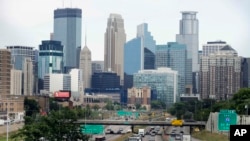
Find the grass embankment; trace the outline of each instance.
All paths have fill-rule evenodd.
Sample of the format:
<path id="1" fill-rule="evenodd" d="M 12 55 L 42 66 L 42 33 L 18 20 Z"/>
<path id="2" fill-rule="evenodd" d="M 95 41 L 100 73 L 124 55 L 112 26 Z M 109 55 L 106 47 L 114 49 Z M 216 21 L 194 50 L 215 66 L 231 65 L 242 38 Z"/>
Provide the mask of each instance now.
<path id="1" fill-rule="evenodd" d="M 17 132 L 10 132 L 8 136 L 9 136 L 8 141 L 22 141 L 22 139 L 21 138 L 17 139 L 11 139 L 11 135 L 15 134 Z M 5 132 L 4 134 L 0 134 L 0 141 L 6 141 L 7 140 L 6 137 L 7 136 Z"/>
<path id="2" fill-rule="evenodd" d="M 199 131 L 201 132 L 196 132 L 192 134 L 193 137 L 203 141 L 229 141 L 229 140 L 228 136 L 227 136 L 223 134 L 215 133 L 211 133 L 207 131 Z"/>

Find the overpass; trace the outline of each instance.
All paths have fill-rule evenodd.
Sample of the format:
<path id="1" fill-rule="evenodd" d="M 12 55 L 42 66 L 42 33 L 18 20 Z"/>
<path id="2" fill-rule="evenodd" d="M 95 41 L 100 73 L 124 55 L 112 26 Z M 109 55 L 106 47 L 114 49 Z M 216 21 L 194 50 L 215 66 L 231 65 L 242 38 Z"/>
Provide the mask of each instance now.
<path id="1" fill-rule="evenodd" d="M 93 125 L 130 125 L 133 132 L 134 126 L 138 125 L 143 126 L 175 126 L 177 125 L 172 125 L 172 123 L 171 122 L 163 121 L 152 121 L 134 120 L 127 120 L 129 121 L 123 120 L 86 120 L 82 119 L 75 122 L 75 124 L 84 125 L 84 124 Z M 190 126 L 190 128 L 195 127 L 205 128 L 206 124 L 206 122 L 204 121 L 196 121 L 194 122 L 183 122 L 183 124 L 178 126 Z M 191 130 L 190 131 L 191 133 Z"/>

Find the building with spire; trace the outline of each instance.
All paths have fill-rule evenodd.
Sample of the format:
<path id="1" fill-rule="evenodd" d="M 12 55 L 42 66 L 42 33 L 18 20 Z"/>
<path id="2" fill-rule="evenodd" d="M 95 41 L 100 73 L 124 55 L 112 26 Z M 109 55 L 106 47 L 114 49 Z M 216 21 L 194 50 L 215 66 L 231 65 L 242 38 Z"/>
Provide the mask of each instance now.
<path id="1" fill-rule="evenodd" d="M 91 87 L 91 83 L 92 69 L 92 65 L 91 52 L 87 46 L 87 37 L 85 34 L 85 45 L 83 49 L 81 50 L 80 54 L 80 58 L 79 69 L 83 70 L 82 71 L 83 88 L 83 91 L 85 88 L 89 88 Z"/>
<path id="2" fill-rule="evenodd" d="M 104 54 L 104 71 L 109 72 L 113 72 L 117 73 L 118 76 L 120 76 L 120 84 L 123 85 L 124 77 L 124 47 L 126 40 L 126 36 L 124 26 L 124 21 L 121 15 L 112 13 L 113 14 L 110 14 L 107 22 L 107 26 L 105 34 L 104 43 L 105 43 Z"/>

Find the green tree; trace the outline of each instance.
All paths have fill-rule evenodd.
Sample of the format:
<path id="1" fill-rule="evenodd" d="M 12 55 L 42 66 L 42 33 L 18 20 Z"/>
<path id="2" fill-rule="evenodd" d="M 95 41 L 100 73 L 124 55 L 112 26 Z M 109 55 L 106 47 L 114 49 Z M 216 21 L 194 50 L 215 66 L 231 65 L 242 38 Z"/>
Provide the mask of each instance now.
<path id="1" fill-rule="evenodd" d="M 244 88 L 240 89 L 236 94 L 235 93 L 232 99 L 233 107 L 233 108 L 237 110 L 235 111 L 239 114 L 245 114 L 246 112 L 245 106 L 248 105 L 249 107 L 250 101 L 250 88 Z"/>
<path id="2" fill-rule="evenodd" d="M 96 112 L 100 107 L 99 105 L 95 104 L 93 107 L 93 108 Z"/>
<path id="3" fill-rule="evenodd" d="M 38 102 L 32 99 L 25 98 L 24 101 L 24 105 L 26 116 L 33 116 L 37 114 L 38 112 L 39 114 L 40 108 L 38 103 L 36 103 Z"/>
<path id="4" fill-rule="evenodd" d="M 79 125 L 73 123 L 79 118 L 78 115 L 77 110 L 72 110 L 67 108 L 63 108 L 58 111 L 52 111 L 46 116 L 37 115 L 36 118 L 33 118 L 27 117 L 29 120 L 29 124 L 25 124 L 23 128 L 18 131 L 17 133 L 10 137 L 14 138 L 21 137 L 26 141 L 32 141 L 37 140 L 42 137 L 48 140 L 54 141 L 55 140 L 60 141 L 65 139 L 70 140 L 78 140 L 76 139 L 88 140 L 89 136 L 82 134 L 79 128 Z"/>
<path id="5" fill-rule="evenodd" d="M 140 109 L 141 105 L 142 104 L 136 103 L 135 107 L 137 108 L 135 109 Z"/>

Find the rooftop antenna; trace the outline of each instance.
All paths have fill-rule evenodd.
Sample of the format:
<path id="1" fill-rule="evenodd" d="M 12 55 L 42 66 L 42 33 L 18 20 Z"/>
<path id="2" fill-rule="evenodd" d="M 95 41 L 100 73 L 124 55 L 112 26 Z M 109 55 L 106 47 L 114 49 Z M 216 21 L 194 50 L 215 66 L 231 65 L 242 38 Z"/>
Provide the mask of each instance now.
<path id="1" fill-rule="evenodd" d="M 85 46 L 87 46 L 87 28 L 85 23 Z"/>

